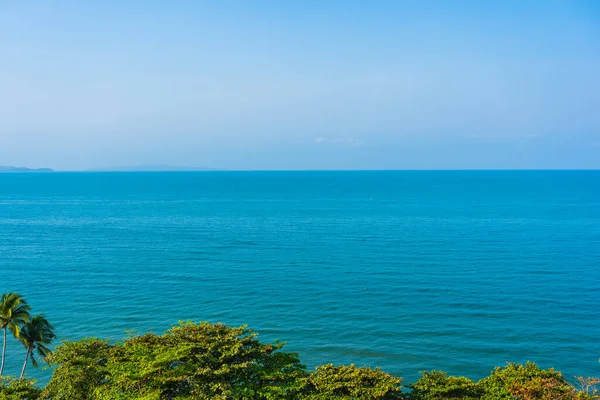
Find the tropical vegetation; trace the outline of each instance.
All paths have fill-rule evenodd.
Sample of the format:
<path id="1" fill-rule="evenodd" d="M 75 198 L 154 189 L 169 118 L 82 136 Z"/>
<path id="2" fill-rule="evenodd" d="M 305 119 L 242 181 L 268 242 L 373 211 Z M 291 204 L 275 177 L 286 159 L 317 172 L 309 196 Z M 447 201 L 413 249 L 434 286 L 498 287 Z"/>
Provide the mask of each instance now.
<path id="1" fill-rule="evenodd" d="M 56 337 L 53 328 L 43 315 L 37 315 L 24 324 L 19 333 L 18 338 L 22 343 L 26 349 L 26 355 L 20 377 L 22 379 L 24 375 L 28 360 L 30 359 L 33 366 L 37 367 L 38 365 L 35 355 L 36 352 L 44 361 L 48 358 L 50 351 L 47 346 L 51 344 Z"/>
<path id="2" fill-rule="evenodd" d="M 20 337 L 21 326 L 28 322 L 30 317 L 30 308 L 25 299 L 16 293 L 10 292 L 2 295 L 0 299 L 0 328 L 3 332 L 3 343 L 0 368 L 0 378 L 1 378 L 4 370 L 6 353 L 7 339 L 7 330 L 17 339 Z"/>
<path id="3" fill-rule="evenodd" d="M 421 378 L 411 385 L 402 387 L 402 379 L 375 368 L 327 364 L 308 370 L 300 361 L 298 354 L 284 351 L 282 342 L 262 343 L 256 332 L 244 326 L 232 327 L 221 324 L 181 322 L 163 334 L 132 335 L 117 342 L 94 338 L 63 342 L 51 352 L 49 348 L 56 336 L 52 327 L 43 315 L 12 317 L 15 300 L 6 300 L 7 307 L 2 308 L 2 323 L 24 346 L 27 354 L 20 378 L 0 377 L 0 400 L 82 400 L 239 399 L 295 399 L 318 400 L 337 399 L 472 400 L 556 400 L 560 399 L 599 400 L 600 394 L 597 389 L 600 379 L 578 377 L 574 386 L 559 371 L 544 369 L 533 363 L 513 364 L 495 368 L 487 378 L 476 381 L 460 376 L 450 376 L 442 371 L 422 372 Z M 35 381 L 23 377 L 29 359 L 36 366 L 39 360 L 47 362 L 52 370 L 52 377 L 44 388 L 37 386 Z M 7 299 L 16 297 L 13 293 L 2 297 Z M 7 323 L 10 318 L 18 328 Z M 21 305 L 27 305 L 19 295 Z"/>

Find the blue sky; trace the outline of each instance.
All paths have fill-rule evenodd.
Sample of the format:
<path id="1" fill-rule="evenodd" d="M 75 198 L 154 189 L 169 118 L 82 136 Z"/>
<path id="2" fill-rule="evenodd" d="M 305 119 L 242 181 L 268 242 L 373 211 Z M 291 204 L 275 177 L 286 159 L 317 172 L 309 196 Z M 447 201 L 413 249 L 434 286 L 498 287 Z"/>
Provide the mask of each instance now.
<path id="1" fill-rule="evenodd" d="M 32 1 L 0 0 L 0 165 L 46 166 L 67 170 L 116 165 L 155 164 L 240 169 L 391 169 L 600 168 L 600 1 L 356 1 L 350 0 L 260 1 Z"/>

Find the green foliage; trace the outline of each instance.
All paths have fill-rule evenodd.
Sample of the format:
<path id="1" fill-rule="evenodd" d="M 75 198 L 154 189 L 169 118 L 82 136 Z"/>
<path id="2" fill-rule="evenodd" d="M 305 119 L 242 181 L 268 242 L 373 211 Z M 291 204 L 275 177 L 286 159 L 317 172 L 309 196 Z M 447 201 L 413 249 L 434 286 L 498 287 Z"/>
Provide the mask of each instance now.
<path id="1" fill-rule="evenodd" d="M 27 352 L 21 375 L 21 379 L 24 374 L 28 359 L 32 361 L 33 366 L 37 367 L 38 363 L 34 353 L 37 353 L 45 362 L 51 353 L 47 346 L 52 343 L 56 336 L 53 330 L 54 329 L 43 315 L 37 315 L 24 324 L 19 335 L 19 339 L 25 347 Z"/>
<path id="2" fill-rule="evenodd" d="M 64 342 L 51 354 L 45 353 L 54 370 L 51 380 L 42 391 L 30 380 L 0 379 L 0 400 L 154 400 L 173 399 L 271 400 L 280 399 L 321 400 L 338 399 L 357 400 L 396 399 L 421 400 L 600 400 L 595 386 L 600 382 L 598 378 L 579 378 L 579 391 L 569 384 L 560 373 L 552 369 L 540 369 L 535 363 L 509 364 L 503 368 L 496 368 L 488 377 L 476 382 L 464 377 L 449 376 L 443 371 L 422 372 L 422 377 L 412 386 L 410 394 L 402 395 L 402 380 L 377 369 L 346 366 L 323 365 L 308 374 L 295 353 L 282 352 L 283 343 L 265 344 L 260 342 L 255 332 L 244 327 L 230 327 L 220 324 L 186 322 L 174 327 L 162 335 L 150 334 L 131 336 L 123 341 L 112 344 L 105 340 L 89 338 L 76 342 Z M 41 343 L 26 338 L 38 337 L 31 323 L 20 331 L 30 353 Z M 42 337 L 54 336 L 46 332 Z"/>
<path id="3" fill-rule="evenodd" d="M 49 364 L 56 366 L 52 378 L 44 390 L 44 398 L 51 397 L 55 400 L 66 400 L 91 399 L 95 390 L 104 384 L 109 375 L 106 367 L 114 346 L 109 345 L 107 341 L 96 339 L 86 339 L 76 342 L 63 342 L 48 358 Z"/>
<path id="4" fill-rule="evenodd" d="M 504 368 L 497 367 L 490 376 L 478 382 L 484 391 L 483 400 L 511 400 L 515 399 L 524 400 L 564 400 L 582 398 L 577 392 L 566 380 L 561 373 L 551 369 L 541 369 L 534 363 L 529 362 L 524 365 L 510 363 Z"/>
<path id="5" fill-rule="evenodd" d="M 353 399 L 357 400 L 366 399 L 398 399 L 402 398 L 401 391 L 401 380 L 377 369 L 365 368 L 359 368 L 354 365 L 344 366 L 335 366 L 332 364 L 328 364 L 319 367 L 305 379 L 306 384 L 301 398 L 318 400 L 333 399 Z"/>
<path id="6" fill-rule="evenodd" d="M 472 399 L 495 400 L 593 400 L 598 399 L 595 386 L 600 380 L 593 378 L 579 378 L 581 390 L 577 390 L 567 382 L 561 374 L 553 369 L 540 369 L 535 363 L 517 364 L 509 364 L 503 368 L 496 368 L 489 377 L 476 382 L 464 377 L 452 377 L 441 371 L 423 372 L 421 378 L 411 386 L 412 391 L 407 398 L 414 400 L 432 400 L 437 399 L 468 400 Z"/>
<path id="7" fill-rule="evenodd" d="M 234 328 L 219 324 L 203 323 L 199 324 L 183 323 L 160 336 L 152 334 L 131 337 L 121 343 L 113 345 L 94 339 L 76 343 L 63 343 L 50 358 L 51 364 L 57 367 L 43 395 L 57 400 L 70 399 L 253 399 L 266 399 L 295 398 L 295 394 L 301 389 L 300 381 L 306 374 L 295 353 L 281 353 L 282 343 L 263 344 L 258 341 L 257 334 L 245 327 Z"/>
<path id="8" fill-rule="evenodd" d="M 465 377 L 460 377 L 448 376 L 447 373 L 440 371 L 433 371 L 429 372 L 422 372 L 422 377 L 414 384 L 410 386 L 412 390 L 409 396 L 410 400 L 435 400 L 439 399 L 458 400 L 481 399 L 483 392 L 477 383 Z"/>
<path id="9" fill-rule="evenodd" d="M 9 292 L 2 295 L 0 299 L 0 328 L 3 332 L 3 343 L 0 368 L 0 378 L 2 375 L 4 370 L 7 340 L 7 329 L 15 338 L 19 338 L 22 325 L 29 321 L 30 315 L 29 313 L 30 307 L 22 296 L 16 293 Z"/>
<path id="10" fill-rule="evenodd" d="M 30 314 L 29 316 L 30 307 L 22 296 L 16 293 L 11 292 L 3 294 L 0 300 L 0 329 L 7 329 L 16 337 L 18 337 L 20 332 L 20 327 L 29 320 Z"/>
<path id="11" fill-rule="evenodd" d="M 11 377 L 5 377 L 0 379 L 0 400 L 36 400 L 40 398 L 41 389 L 35 386 L 35 380 L 16 379 Z"/>
<path id="12" fill-rule="evenodd" d="M 88 339 L 78 342 L 66 342 L 60 345 L 49 358 L 50 364 L 55 366 L 54 373 L 42 396 L 54 400 L 163 399 L 349 399 L 400 399 L 400 380 L 377 369 L 324 365 L 308 375 L 295 354 L 282 352 L 283 343 L 265 344 L 258 341 L 257 334 L 245 327 L 232 328 L 221 324 L 199 323 L 183 323 L 162 335 L 148 334 L 141 336 L 132 336 L 120 343 L 113 344 L 97 339 Z"/>

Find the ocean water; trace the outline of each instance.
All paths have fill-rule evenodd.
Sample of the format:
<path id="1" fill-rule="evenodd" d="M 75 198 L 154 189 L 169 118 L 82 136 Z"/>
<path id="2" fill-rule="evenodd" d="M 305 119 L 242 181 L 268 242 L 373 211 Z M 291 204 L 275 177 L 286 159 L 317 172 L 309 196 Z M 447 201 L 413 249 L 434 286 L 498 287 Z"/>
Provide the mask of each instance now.
<path id="1" fill-rule="evenodd" d="M 0 292 L 17 291 L 26 296 L 36 313 L 44 313 L 54 325 L 61 340 L 75 340 L 88 336 L 121 339 L 127 330 L 163 332 L 179 320 L 205 320 L 236 325 L 246 324 L 258 331 L 263 341 L 287 340 L 287 350 L 297 352 L 308 367 L 330 362 L 377 366 L 413 382 L 421 370 L 440 369 L 478 379 L 488 374 L 495 365 L 530 360 L 562 370 L 567 375 L 600 375 L 600 171 L 572 171 L 416 172 L 229 172 L 0 174 Z M 18 343 L 9 340 L 7 373 L 18 373 L 25 353 Z M 27 374 L 45 383 L 51 372 L 29 367 Z"/>

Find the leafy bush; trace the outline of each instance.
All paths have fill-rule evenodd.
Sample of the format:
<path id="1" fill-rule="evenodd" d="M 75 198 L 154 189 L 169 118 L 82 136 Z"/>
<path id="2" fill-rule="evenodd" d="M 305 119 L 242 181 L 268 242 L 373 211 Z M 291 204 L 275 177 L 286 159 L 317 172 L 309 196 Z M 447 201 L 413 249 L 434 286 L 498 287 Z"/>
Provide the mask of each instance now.
<path id="1" fill-rule="evenodd" d="M 95 390 L 108 382 L 109 374 L 107 366 L 109 360 L 112 356 L 112 351 L 115 347 L 103 340 L 90 338 L 75 342 L 64 342 L 48 358 L 49 364 L 55 366 L 53 376 L 43 392 L 44 398 L 48 397 L 57 400 L 80 400 L 93 398 Z"/>
<path id="2" fill-rule="evenodd" d="M 421 378 L 411 386 L 411 393 L 403 395 L 401 386 L 402 380 L 376 368 L 324 365 L 309 373 L 300 363 L 297 354 L 282 352 L 283 343 L 265 344 L 260 342 L 255 332 L 246 328 L 205 323 L 195 324 L 187 322 L 179 324 L 162 335 L 150 334 L 131 336 L 124 341 L 112 344 L 105 340 L 89 338 L 76 342 L 64 342 L 49 357 L 49 362 L 54 368 L 51 380 L 43 390 L 35 386 L 34 381 L 0 378 L 0 400 L 153 400 L 174 399 L 273 400 L 277 399 L 324 400 L 335 399 L 358 400 L 390 400 L 397 399 L 420 400 L 600 400 L 595 386 L 600 382 L 597 378 L 579 378 L 580 390 L 575 390 L 560 373 L 552 369 L 540 369 L 535 363 L 509 364 L 503 368 L 497 368 L 487 377 L 477 382 L 464 377 L 449 376 L 443 371 L 422 372 Z"/>
<path id="3" fill-rule="evenodd" d="M 35 386 L 35 380 L 17 379 L 10 377 L 2 377 L 0 380 L 0 400 L 38 400 L 41 391 L 42 390 Z"/>
<path id="4" fill-rule="evenodd" d="M 54 400 L 79 399 L 251 399 L 291 398 L 300 388 L 299 379 L 307 375 L 296 354 L 280 352 L 283 343 L 263 344 L 256 339 L 257 334 L 244 327 L 234 328 L 219 324 L 203 323 L 199 324 L 183 323 L 161 335 L 148 334 L 141 336 L 134 336 L 114 345 L 93 338 L 77 343 L 63 343 L 48 360 L 56 367 L 52 378 L 43 395 Z"/>
<path id="5" fill-rule="evenodd" d="M 303 394 L 301 398 L 310 399 L 386 399 L 398 399 L 402 398 L 400 385 L 402 380 L 377 369 L 365 368 L 359 368 L 354 365 L 344 366 L 335 366 L 332 364 L 327 364 L 319 367 L 305 379 L 307 385 L 304 389 Z"/>
<path id="6" fill-rule="evenodd" d="M 564 400 L 581 398 L 573 386 L 568 383 L 561 373 L 552 369 L 541 369 L 534 363 L 528 362 L 525 365 L 510 363 L 504 368 L 497 367 L 490 376 L 478 382 L 484 391 L 483 400 L 501 400 L 505 399 L 510 400 L 516 399 L 523 400 Z"/>
<path id="7" fill-rule="evenodd" d="M 432 400 L 436 399 L 461 400 L 481 399 L 486 400 L 567 400 L 571 399 L 588 400 L 600 400 L 595 386 L 600 380 L 593 378 L 578 378 L 582 390 L 577 390 L 567 382 L 561 373 L 551 369 L 540 369 L 536 364 L 528 362 L 524 365 L 511 363 L 503 368 L 498 367 L 487 377 L 477 382 L 464 377 L 452 377 L 441 371 L 423 372 L 421 378 L 414 384 L 410 386 L 412 390 L 408 397 L 412 400 Z"/>
<path id="8" fill-rule="evenodd" d="M 52 378 L 43 392 L 43 398 L 56 400 L 161 399 L 319 399 L 345 398 L 350 399 L 400 399 L 401 380 L 377 369 L 327 365 L 319 367 L 311 374 L 307 373 L 295 354 L 282 352 L 283 343 L 263 344 L 258 341 L 256 333 L 244 327 L 234 328 L 219 324 L 200 323 L 202 324 L 183 323 L 161 335 L 149 334 L 131 337 L 120 343 L 113 344 L 97 339 L 88 339 L 77 342 L 65 342 L 50 356 L 49 361 L 55 368 Z"/>
<path id="9" fill-rule="evenodd" d="M 457 400 L 480 399 L 483 394 L 482 390 L 477 383 L 465 377 L 460 377 L 448 376 L 444 371 L 432 371 L 430 372 L 422 372 L 422 377 L 414 384 L 410 386 L 412 390 L 409 396 L 410 400 L 436 400 L 440 399 Z"/>

